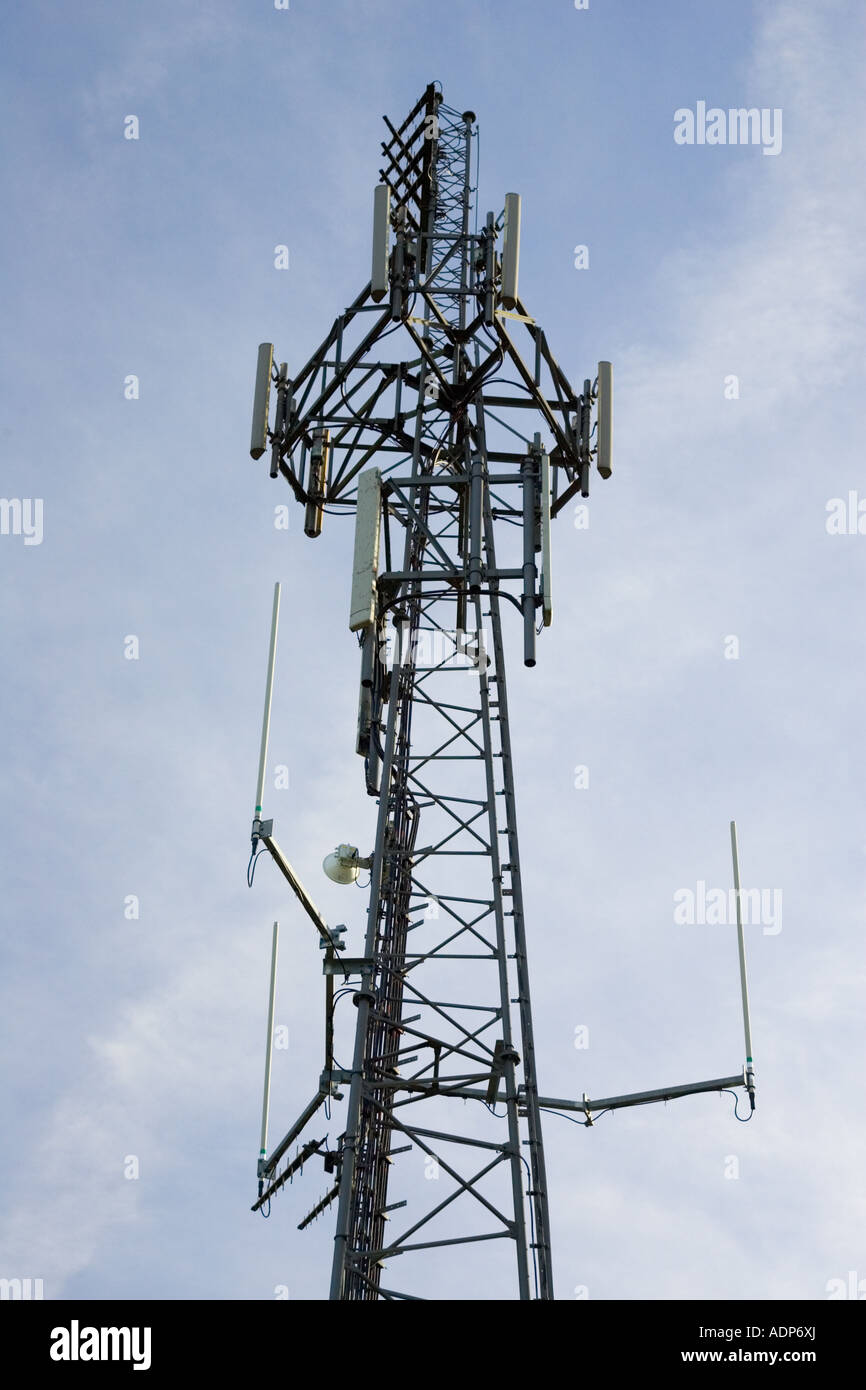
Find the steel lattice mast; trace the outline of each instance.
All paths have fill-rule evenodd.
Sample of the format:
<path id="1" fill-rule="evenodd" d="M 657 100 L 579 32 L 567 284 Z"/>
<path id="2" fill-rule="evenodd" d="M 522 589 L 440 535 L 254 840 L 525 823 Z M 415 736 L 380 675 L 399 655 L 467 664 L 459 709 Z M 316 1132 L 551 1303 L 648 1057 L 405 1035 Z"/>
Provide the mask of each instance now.
<path id="1" fill-rule="evenodd" d="M 270 448 L 272 478 L 283 476 L 305 510 L 305 532 L 316 537 L 335 512 L 358 512 L 351 624 L 362 649 L 357 751 L 363 755 L 367 791 L 378 799 L 365 944 L 362 956 L 349 956 L 321 918 L 256 810 L 252 839 L 268 848 L 323 936 L 328 995 L 325 1064 L 316 1097 L 260 1169 L 260 1206 L 324 1141 L 310 1141 L 283 1171 L 279 1164 L 322 1104 L 348 1086 L 345 1132 L 324 1163 L 337 1180 L 316 1212 L 337 1201 L 332 1299 L 414 1298 L 449 1247 L 475 1248 L 481 1280 L 491 1239 L 511 1242 L 519 1298 L 552 1298 L 549 1216 L 533 1032 L 503 645 L 503 601 L 519 610 L 525 665 L 535 665 L 536 623 L 550 621 L 549 521 L 573 495 L 589 493 L 593 385 L 575 394 L 517 295 L 518 198 L 507 194 L 505 214 L 471 231 L 474 113 L 452 111 L 432 84 L 398 130 L 390 124 L 377 196 L 372 281 L 340 317 L 317 352 L 293 380 L 263 344 L 251 451 L 256 458 Z M 333 1059 L 333 985 L 353 981 L 357 1017 L 352 1068 L 340 1071 Z M 609 423 L 599 406 L 599 469 L 608 474 Z M 276 383 L 276 418 L 270 428 L 267 399 Z M 527 339 L 529 362 L 517 346 L 517 333 Z"/>

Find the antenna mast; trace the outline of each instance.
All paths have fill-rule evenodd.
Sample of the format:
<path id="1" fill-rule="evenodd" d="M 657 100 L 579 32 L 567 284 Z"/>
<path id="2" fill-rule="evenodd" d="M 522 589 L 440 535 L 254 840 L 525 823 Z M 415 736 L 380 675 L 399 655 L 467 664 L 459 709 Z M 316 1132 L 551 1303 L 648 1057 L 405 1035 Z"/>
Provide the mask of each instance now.
<path id="1" fill-rule="evenodd" d="M 366 932 L 359 954 L 343 954 L 343 927 L 329 930 L 256 809 L 252 841 L 267 848 L 320 934 L 326 987 L 326 1059 L 316 1096 L 260 1168 L 259 1208 L 312 1153 L 320 1153 L 334 1184 L 300 1225 L 337 1203 L 331 1299 L 414 1299 L 458 1270 L 482 1292 L 509 1251 L 514 1293 L 521 1299 L 553 1297 L 547 1186 L 537 1077 L 504 652 L 506 617 L 521 635 L 524 665 L 535 666 L 537 633 L 552 620 L 550 523 L 574 495 L 588 496 L 591 463 L 610 476 L 612 369 L 605 361 L 574 390 L 518 294 L 520 198 L 508 192 L 503 211 L 472 231 L 474 112 L 450 109 L 432 83 L 398 129 L 390 122 L 374 201 L 372 277 L 294 379 L 267 343 L 259 349 L 251 454 L 259 459 L 270 445 L 270 477 L 283 478 L 304 510 L 304 533 L 314 538 L 346 512 L 355 516 L 354 560 L 347 625 L 360 642 L 360 677 L 357 743 L 367 792 L 379 802 L 375 842 L 367 857 L 343 844 L 324 863 L 335 882 L 352 882 L 363 865 L 370 873 Z M 344 1127 L 333 1152 L 312 1141 L 281 1172 L 280 1162 L 320 1106 L 345 1099 Z M 357 1008 L 351 1066 L 341 1070 L 333 1056 L 334 1015 L 341 996 Z M 278 395 L 273 429 L 268 419 L 271 385 Z"/>

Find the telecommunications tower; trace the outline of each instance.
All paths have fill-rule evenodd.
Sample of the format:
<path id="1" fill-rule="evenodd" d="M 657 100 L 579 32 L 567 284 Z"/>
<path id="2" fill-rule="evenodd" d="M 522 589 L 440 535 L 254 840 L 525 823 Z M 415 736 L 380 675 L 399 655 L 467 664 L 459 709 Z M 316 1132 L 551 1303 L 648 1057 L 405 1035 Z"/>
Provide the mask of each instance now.
<path id="1" fill-rule="evenodd" d="M 320 347 L 294 376 L 267 343 L 259 347 L 251 457 L 269 457 L 271 479 L 283 479 L 301 506 L 308 538 L 354 515 L 354 563 L 347 575 L 347 627 L 357 637 L 360 672 L 356 751 L 368 794 L 379 803 L 375 842 L 364 851 L 344 843 L 324 862 L 327 874 L 340 883 L 370 872 L 365 939 L 350 953 L 342 927 L 329 928 L 277 842 L 262 807 L 279 599 L 276 588 L 252 848 L 268 850 L 320 935 L 325 981 L 324 1065 L 314 1096 L 278 1145 L 267 1153 L 267 1109 L 278 930 L 274 929 L 258 1209 L 303 1168 L 323 1159 L 329 1187 L 301 1224 L 337 1208 L 330 1297 L 351 1300 L 423 1298 L 456 1258 L 483 1298 L 487 1274 L 508 1260 L 516 1298 L 553 1298 L 547 1185 L 541 1119 L 543 1108 L 595 1111 L 745 1084 L 754 1098 L 753 1073 L 593 1102 L 544 1099 L 538 1089 L 503 645 L 504 609 L 516 608 L 525 666 L 535 665 L 537 636 L 552 619 L 550 522 L 574 496 L 587 497 L 593 462 L 605 479 L 611 472 L 612 368 L 602 360 L 575 391 L 518 292 L 521 198 L 508 192 L 502 212 L 477 219 L 473 204 L 474 112 L 450 109 L 432 83 L 398 128 L 390 123 L 373 204 L 371 280 L 334 322 Z M 334 1002 L 348 996 L 357 1008 L 353 1055 L 339 1067 L 334 1057 Z M 342 1131 L 334 1144 L 303 1135 L 331 1105 Z"/>

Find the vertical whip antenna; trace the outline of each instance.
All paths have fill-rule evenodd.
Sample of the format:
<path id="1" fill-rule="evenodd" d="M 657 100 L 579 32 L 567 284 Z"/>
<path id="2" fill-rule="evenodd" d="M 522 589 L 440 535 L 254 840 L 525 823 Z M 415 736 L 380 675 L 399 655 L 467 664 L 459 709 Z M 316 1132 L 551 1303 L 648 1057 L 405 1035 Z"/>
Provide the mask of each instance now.
<path id="1" fill-rule="evenodd" d="M 252 833 L 253 845 L 254 849 L 261 830 L 261 818 L 264 781 L 268 747 L 275 657 L 280 601 L 280 582 L 275 582 L 271 629 L 261 741 L 256 796 Z"/>
<path id="2" fill-rule="evenodd" d="M 746 1083 L 751 1109 L 755 1110 L 755 1087 L 753 1063 L 749 1004 L 744 937 L 742 917 L 738 848 L 736 824 L 733 820 L 730 825 L 737 921 L 739 958 L 741 985 L 746 1058 L 745 1067 Z"/>
<path id="3" fill-rule="evenodd" d="M 259 1160 L 258 1164 L 259 1196 L 262 1197 L 265 1164 L 267 1153 L 267 1144 L 273 1034 L 276 974 L 278 947 L 279 923 L 274 920 L 273 929 L 269 998 L 262 1117 Z"/>

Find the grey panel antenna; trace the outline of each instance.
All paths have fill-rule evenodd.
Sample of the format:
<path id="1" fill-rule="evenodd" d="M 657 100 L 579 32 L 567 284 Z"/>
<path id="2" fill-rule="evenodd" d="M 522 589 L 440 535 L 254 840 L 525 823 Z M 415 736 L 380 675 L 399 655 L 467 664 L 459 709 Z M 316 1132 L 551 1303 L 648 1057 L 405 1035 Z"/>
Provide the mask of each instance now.
<path id="1" fill-rule="evenodd" d="M 274 349 L 274 345 L 270 343 L 259 344 L 255 384 L 250 450 L 251 458 L 258 459 L 266 452 L 267 440 L 270 394 Z"/>

